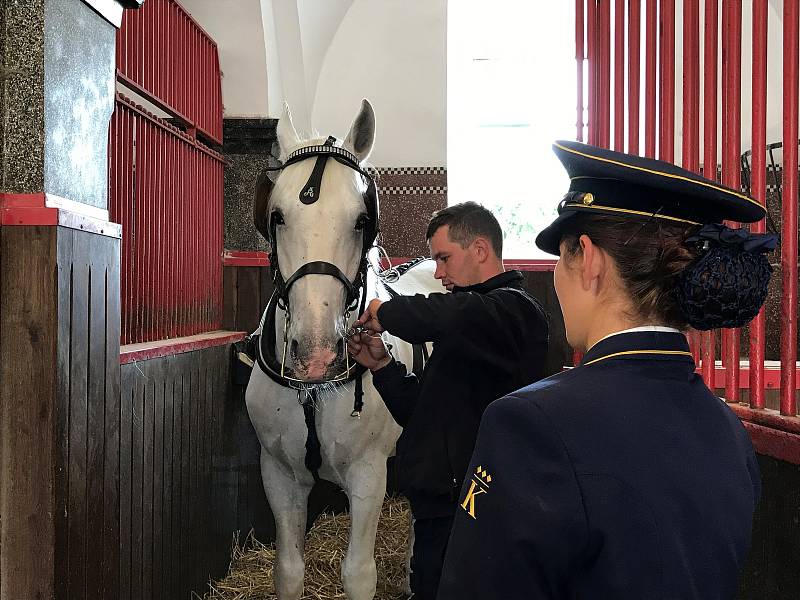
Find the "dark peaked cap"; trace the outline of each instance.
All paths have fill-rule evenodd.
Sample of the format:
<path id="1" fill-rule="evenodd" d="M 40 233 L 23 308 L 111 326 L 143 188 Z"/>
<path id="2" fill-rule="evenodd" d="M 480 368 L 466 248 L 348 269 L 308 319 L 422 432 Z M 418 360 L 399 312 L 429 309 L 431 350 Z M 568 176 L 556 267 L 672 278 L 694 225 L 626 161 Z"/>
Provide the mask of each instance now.
<path id="1" fill-rule="evenodd" d="M 573 141 L 557 141 L 552 147 L 571 179 L 569 191 L 558 207 L 559 216 L 536 237 L 536 246 L 549 253 L 558 255 L 560 241 L 566 224 L 578 213 L 604 214 L 643 220 L 655 218 L 676 224 L 700 225 L 725 221 L 754 222 L 765 217 L 765 209 L 758 202 L 743 194 L 667 162 L 617 152 Z"/>

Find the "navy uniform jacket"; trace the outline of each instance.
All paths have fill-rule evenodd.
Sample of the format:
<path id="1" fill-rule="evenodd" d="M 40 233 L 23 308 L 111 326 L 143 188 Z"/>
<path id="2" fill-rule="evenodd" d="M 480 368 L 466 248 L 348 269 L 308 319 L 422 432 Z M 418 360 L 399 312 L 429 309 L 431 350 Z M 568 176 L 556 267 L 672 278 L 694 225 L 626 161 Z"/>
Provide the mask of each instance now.
<path id="1" fill-rule="evenodd" d="M 491 404 L 484 415 L 470 468 L 461 495 L 438 596 L 440 600 L 479 598 L 486 599 L 727 599 L 735 597 L 738 574 L 750 546 L 752 518 L 760 492 L 760 476 L 749 436 L 734 413 L 698 378 L 684 335 L 666 332 L 633 332 L 611 336 L 592 347 L 579 366 L 526 387 Z"/>

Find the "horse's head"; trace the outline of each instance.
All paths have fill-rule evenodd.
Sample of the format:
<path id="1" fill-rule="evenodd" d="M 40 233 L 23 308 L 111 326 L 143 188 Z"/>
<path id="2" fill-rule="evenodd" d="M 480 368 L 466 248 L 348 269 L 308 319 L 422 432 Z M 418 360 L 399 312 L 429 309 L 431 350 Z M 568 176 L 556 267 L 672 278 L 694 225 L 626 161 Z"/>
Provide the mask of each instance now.
<path id="1" fill-rule="evenodd" d="M 311 382 L 330 379 L 341 373 L 346 350 L 342 333 L 346 330 L 345 314 L 353 298 L 348 296 L 348 282 L 356 283 L 364 253 L 365 238 L 373 227 L 378 213 L 369 214 L 365 199 L 369 182 L 356 168 L 367 159 L 373 147 L 375 131 L 374 111 L 368 101 L 364 100 L 361 109 L 341 147 L 355 157 L 355 169 L 328 156 L 320 178 L 318 155 L 292 162 L 286 160 L 296 149 L 325 144 L 325 140 L 300 140 L 287 109 L 278 124 L 277 133 L 283 161 L 287 164 L 273 184 L 263 173 L 257 187 L 255 209 L 256 226 L 272 243 L 271 254 L 281 273 L 278 282 L 279 294 L 282 282 L 286 284 L 283 302 L 287 304 L 290 316 L 286 332 L 285 365 L 288 373 L 298 379 Z M 275 321 L 278 329 L 276 355 L 280 360 L 284 351 L 284 321 Z M 318 265 L 309 270 L 309 263 Z"/>

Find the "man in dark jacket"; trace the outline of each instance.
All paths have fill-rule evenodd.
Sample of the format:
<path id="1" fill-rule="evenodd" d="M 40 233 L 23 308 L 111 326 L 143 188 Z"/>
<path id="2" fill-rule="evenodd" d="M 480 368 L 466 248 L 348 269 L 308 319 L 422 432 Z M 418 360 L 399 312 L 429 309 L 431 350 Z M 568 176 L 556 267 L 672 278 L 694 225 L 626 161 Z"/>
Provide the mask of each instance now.
<path id="1" fill-rule="evenodd" d="M 437 265 L 435 276 L 451 293 L 398 297 L 388 301 L 373 300 L 359 322 L 375 333 L 386 331 L 413 344 L 433 342 L 435 347 L 420 379 L 388 354 L 380 337 L 365 334 L 353 336 L 348 346 L 355 359 L 373 372 L 373 382 L 396 421 L 405 428 L 397 447 L 398 485 L 410 501 L 415 522 L 411 585 L 415 600 L 434 600 L 457 501 L 473 449 L 482 412 L 493 400 L 543 377 L 548 344 L 548 317 L 537 301 L 523 290 L 520 271 L 505 272 L 502 261 L 502 230 L 492 213 L 476 203 L 469 202 L 449 207 L 435 214 L 426 230 L 431 254 Z"/>

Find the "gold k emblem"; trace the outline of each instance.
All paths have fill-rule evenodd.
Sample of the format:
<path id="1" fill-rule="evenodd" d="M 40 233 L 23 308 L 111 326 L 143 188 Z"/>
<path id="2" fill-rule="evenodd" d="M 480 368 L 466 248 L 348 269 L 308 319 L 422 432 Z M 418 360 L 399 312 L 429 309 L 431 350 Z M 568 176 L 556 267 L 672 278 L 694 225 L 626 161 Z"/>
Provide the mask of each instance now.
<path id="1" fill-rule="evenodd" d="M 482 494 L 488 493 L 489 485 L 491 481 L 491 475 L 480 466 L 478 466 L 470 482 L 470 487 L 461 505 L 461 506 L 473 519 L 477 519 L 475 512 L 475 497 Z"/>

